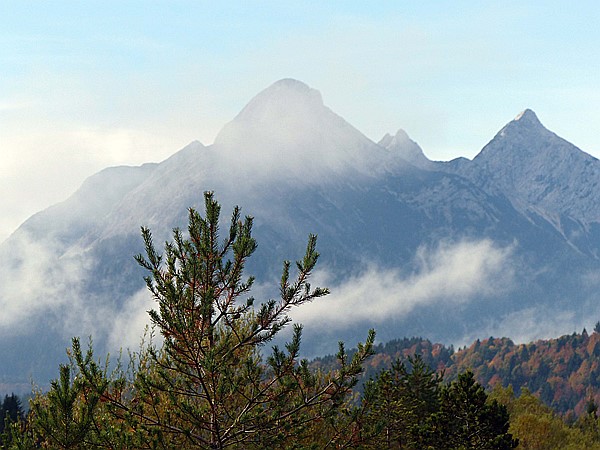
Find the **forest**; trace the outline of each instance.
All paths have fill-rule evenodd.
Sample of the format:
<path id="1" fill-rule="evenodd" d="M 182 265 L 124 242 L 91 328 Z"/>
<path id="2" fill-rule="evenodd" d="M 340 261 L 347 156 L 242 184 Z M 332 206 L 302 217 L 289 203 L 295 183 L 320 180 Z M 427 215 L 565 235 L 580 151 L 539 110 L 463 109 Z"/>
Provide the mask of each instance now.
<path id="1" fill-rule="evenodd" d="M 447 381 L 454 380 L 461 373 L 472 370 L 476 380 L 488 390 L 492 390 L 497 386 L 512 387 L 517 395 L 524 389 L 533 394 L 557 413 L 572 420 L 584 414 L 590 402 L 600 405 L 600 321 L 589 335 L 587 330 L 553 339 L 541 340 L 524 344 L 516 344 L 509 338 L 490 338 L 475 341 L 471 346 L 458 349 L 418 337 L 398 339 L 374 346 L 374 355 L 365 362 L 362 380 L 367 380 L 384 369 L 389 369 L 395 360 L 406 361 L 410 356 L 419 355 L 427 365 L 438 373 L 442 373 Z M 314 367 L 330 369 L 335 366 L 335 356 L 324 356 L 311 362 Z"/>
<path id="2" fill-rule="evenodd" d="M 1 448 L 114 449 L 327 449 L 353 448 L 360 449 L 600 449 L 600 425 L 594 387 L 598 333 L 577 335 L 546 344 L 539 343 L 517 346 L 507 339 L 488 339 L 458 351 L 417 338 L 376 345 L 374 329 L 350 351 L 340 342 L 337 355 L 310 362 L 300 358 L 302 328 L 287 316 L 291 309 L 329 294 L 327 288 L 311 286 L 310 279 L 319 257 L 316 235 L 309 235 L 305 255 L 294 264 L 284 260 L 279 288 L 280 299 L 257 302 L 249 295 L 254 279 L 244 275 L 244 265 L 256 248 L 251 217 L 242 218 L 240 208 L 234 208 L 228 230 L 220 232 L 221 207 L 212 193 L 206 192 L 204 215 L 190 208 L 187 234 L 176 228 L 161 254 L 155 247 L 150 229 L 141 228 L 146 252 L 135 259 L 147 272 L 146 283 L 157 308 L 149 311 L 152 326 L 138 348 L 116 362 L 94 353 L 92 339 L 85 346 L 75 337 L 68 351 L 69 363 L 61 365 L 47 392 L 35 391 L 26 414 L 18 396 L 5 396 L 1 410 Z M 286 326 L 294 327 L 292 337 L 284 346 L 265 351 L 275 336 Z M 575 393 L 586 400 L 575 401 Z"/>

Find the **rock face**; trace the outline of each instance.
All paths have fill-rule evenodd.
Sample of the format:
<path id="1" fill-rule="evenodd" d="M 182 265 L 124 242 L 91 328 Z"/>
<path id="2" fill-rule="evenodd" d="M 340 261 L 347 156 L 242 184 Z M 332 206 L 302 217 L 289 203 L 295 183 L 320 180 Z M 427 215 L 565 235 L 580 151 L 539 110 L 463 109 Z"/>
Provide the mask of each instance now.
<path id="1" fill-rule="evenodd" d="M 107 169 L 90 178 L 71 198 L 31 217 L 0 248 L 3 267 L 0 273 L 0 361 L 0 389 L 33 379 L 42 384 L 55 374 L 71 335 L 92 336 L 99 352 L 137 344 L 148 309 L 154 306 L 144 290 L 143 274 L 132 258 L 143 249 L 138 227 L 150 226 L 157 244 L 169 238 L 173 226 L 185 227 L 188 206 L 202 210 L 202 191 L 214 190 L 226 217 L 236 203 L 255 218 L 255 233 L 259 246 L 247 269 L 259 279 L 257 298 L 275 296 L 281 260 L 300 258 L 308 233 L 318 233 L 321 258 L 315 281 L 330 286 L 333 295 L 298 311 L 294 316 L 305 323 L 304 351 L 309 355 L 333 351 L 339 338 L 351 345 L 364 337 L 368 327 L 376 327 L 380 341 L 415 334 L 455 344 L 491 334 L 525 338 L 542 337 L 593 325 L 600 314 L 593 298 L 600 279 L 599 161 L 545 129 L 529 109 L 505 126 L 473 161 L 461 159 L 446 163 L 430 161 L 403 130 L 374 143 L 324 105 L 320 93 L 299 81 L 285 79 L 260 92 L 221 132 L 210 147 L 195 141 L 159 164 Z"/>

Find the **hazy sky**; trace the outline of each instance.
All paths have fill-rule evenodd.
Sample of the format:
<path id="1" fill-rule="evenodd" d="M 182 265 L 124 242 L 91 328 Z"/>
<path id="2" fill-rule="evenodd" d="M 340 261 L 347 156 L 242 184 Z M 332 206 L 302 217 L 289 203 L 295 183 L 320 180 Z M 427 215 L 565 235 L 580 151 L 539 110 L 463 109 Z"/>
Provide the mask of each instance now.
<path id="1" fill-rule="evenodd" d="M 255 94 L 280 78 L 293 77 L 322 92 L 325 103 L 374 141 L 403 127 L 421 146 L 429 158 L 446 160 L 459 156 L 473 157 L 504 124 L 525 108 L 534 109 L 545 126 L 595 156 L 600 157 L 600 4 L 596 2 L 510 1 L 496 2 L 448 1 L 426 2 L 305 1 L 301 2 L 125 1 L 0 1 L 0 242 L 30 215 L 69 196 L 86 177 L 109 165 L 136 164 L 164 159 L 194 139 L 210 145 L 218 132 Z"/>

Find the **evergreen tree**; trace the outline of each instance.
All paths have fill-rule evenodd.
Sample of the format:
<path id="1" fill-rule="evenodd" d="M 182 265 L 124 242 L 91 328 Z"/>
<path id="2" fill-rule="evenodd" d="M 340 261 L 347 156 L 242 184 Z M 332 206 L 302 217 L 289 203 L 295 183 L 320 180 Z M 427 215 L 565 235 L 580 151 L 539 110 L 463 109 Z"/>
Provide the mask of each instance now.
<path id="1" fill-rule="evenodd" d="M 23 419 L 24 413 L 21 401 L 18 396 L 13 393 L 10 395 L 5 395 L 4 399 L 0 407 L 0 434 L 4 431 L 5 427 L 10 423 L 14 423 L 18 421 Z"/>
<path id="2" fill-rule="evenodd" d="M 429 427 L 429 419 L 439 408 L 438 394 L 442 376 L 431 370 L 423 361 L 420 355 L 408 358 L 409 368 L 399 360 L 392 364 L 391 369 L 382 371 L 377 377 L 366 384 L 363 404 L 366 409 L 364 433 L 371 448 L 393 448 L 418 449 L 427 448 L 431 440 L 431 431 Z"/>
<path id="3" fill-rule="evenodd" d="M 21 401 L 18 396 L 13 393 L 10 396 L 6 394 L 3 401 L 0 405 L 0 448 L 6 448 L 11 442 L 13 433 L 13 429 L 19 430 L 24 418 L 24 413 Z"/>
<path id="4" fill-rule="evenodd" d="M 500 450 L 516 448 L 517 443 L 509 432 L 509 416 L 506 408 L 495 400 L 488 401 L 488 397 L 481 385 L 475 381 L 473 373 L 469 371 L 459 375 L 457 379 L 442 389 L 440 395 L 440 410 L 434 417 L 433 421 L 438 441 L 434 448 L 441 449 L 455 449 Z"/>
<path id="5" fill-rule="evenodd" d="M 252 288 L 253 278 L 243 278 L 245 262 L 255 250 L 257 244 L 251 235 L 253 221 L 251 216 L 241 220 L 239 207 L 234 209 L 228 232 L 222 241 L 219 231 L 220 206 L 211 193 L 205 193 L 205 217 L 190 208 L 187 238 L 176 228 L 172 242 L 166 244 L 164 257 L 155 250 L 150 230 L 141 228 L 147 254 L 136 256 L 137 262 L 151 273 L 144 279 L 159 308 L 149 312 L 151 320 L 164 339 L 160 348 L 153 343 L 136 356 L 136 366 L 129 383 L 124 376 L 109 383 L 97 375 L 102 372 L 92 358 L 84 358 L 78 345 L 74 346 L 73 352 L 83 377 L 107 405 L 117 424 L 126 424 L 143 448 L 294 448 L 301 442 L 326 441 L 324 446 L 340 440 L 351 424 L 348 420 L 335 421 L 341 410 L 351 411 L 345 404 L 366 359 L 372 352 L 374 332 L 370 332 L 365 344 L 350 359 L 341 343 L 338 355 L 340 369 L 327 373 L 314 373 L 309 370 L 307 361 L 299 359 L 302 326 L 294 325 L 291 341 L 282 349 L 275 346 L 270 356 L 264 362 L 260 350 L 274 338 L 291 320 L 288 315 L 290 309 L 326 295 L 329 290 L 310 286 L 309 279 L 317 261 L 316 236 L 309 236 L 305 257 L 296 263 L 294 278 L 290 262 L 285 261 L 279 288 L 281 297 L 279 301 L 269 300 L 254 308 L 254 298 L 243 299 Z M 327 424 L 328 436 L 314 436 L 315 424 Z"/>
<path id="6" fill-rule="evenodd" d="M 77 371 L 72 364 L 67 365 L 63 364 L 59 368 L 59 378 L 51 382 L 50 391 L 45 395 L 39 394 L 31 401 L 33 425 L 42 439 L 43 444 L 51 448 L 66 449 L 76 449 L 97 448 L 98 436 L 96 424 L 98 404 L 100 400 L 100 392 L 105 390 L 107 382 L 96 378 L 94 389 L 89 389 L 85 380 Z M 91 358 L 91 349 L 87 356 Z"/>

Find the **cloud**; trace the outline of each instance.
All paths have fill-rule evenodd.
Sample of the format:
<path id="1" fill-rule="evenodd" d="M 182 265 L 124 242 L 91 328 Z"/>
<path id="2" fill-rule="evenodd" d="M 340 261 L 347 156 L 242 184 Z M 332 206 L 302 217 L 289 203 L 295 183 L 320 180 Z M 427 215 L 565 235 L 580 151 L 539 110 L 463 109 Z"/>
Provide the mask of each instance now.
<path id="1" fill-rule="evenodd" d="M 52 327 L 54 331 L 67 338 L 74 336 L 87 337 L 91 335 L 100 346 L 112 352 L 121 348 L 137 348 L 144 333 L 145 327 L 150 323 L 147 311 L 155 306 L 146 288 L 142 289 L 123 301 L 122 305 L 110 298 L 97 296 L 89 290 L 84 290 L 84 281 L 90 277 L 90 262 L 85 252 L 73 248 L 65 255 L 59 243 L 48 239 L 37 239 L 26 230 L 20 229 L 11 239 L 10 251 L 17 254 L 17 258 L 8 258 L 0 253 L 0 258 L 8 262 L 0 272 L 0 336 L 7 335 L 31 334 L 37 326 Z"/>
<path id="2" fill-rule="evenodd" d="M 316 273 L 314 285 L 329 285 L 332 293 L 327 297 L 303 306 L 291 313 L 296 321 L 313 323 L 342 328 L 365 321 L 378 323 L 391 318 L 402 318 L 418 307 L 442 302 L 446 304 L 468 302 L 473 299 L 487 296 L 510 289 L 513 276 L 511 265 L 512 246 L 501 248 L 497 246 L 489 239 L 477 241 L 464 241 L 456 243 L 443 243 L 432 249 L 424 247 L 419 248 L 414 260 L 415 270 L 410 274 L 404 274 L 398 269 L 389 269 L 371 265 L 362 273 L 345 280 L 337 285 L 330 285 L 326 282 L 331 278 L 327 272 Z"/>
<path id="3" fill-rule="evenodd" d="M 547 339 L 574 332 L 581 332 L 587 319 L 584 319 L 574 311 L 550 309 L 543 307 L 530 307 L 509 313 L 500 319 L 486 326 L 473 331 L 462 337 L 459 341 L 454 343 L 456 346 L 469 345 L 476 339 L 489 336 L 500 337 L 508 337 L 516 343 L 528 343 L 540 339 Z"/>
<path id="4" fill-rule="evenodd" d="M 136 349 L 140 344 L 147 326 L 150 327 L 150 318 L 147 311 L 156 307 L 146 287 L 125 301 L 123 309 L 117 314 L 109 316 L 111 320 L 104 324 L 108 332 L 108 348 L 113 350 L 122 349 Z"/>
<path id="5" fill-rule="evenodd" d="M 80 283 L 83 273 L 83 265 L 76 260 L 59 259 L 58 243 L 52 243 L 49 239 L 43 242 L 34 238 L 22 230 L 13 236 L 13 244 L 10 249 L 13 254 L 11 259 L 4 255 L 0 255 L 5 264 L 0 273 L 0 334 L 7 330 L 14 334 L 18 334 L 25 331 L 30 325 L 31 318 L 41 314 L 48 314 L 68 305 L 69 309 L 75 307 L 81 302 Z"/>
<path id="6" fill-rule="evenodd" d="M 40 210 L 64 200 L 78 188 L 87 177 L 109 166 L 124 164 L 140 164 L 153 161 L 159 161 L 167 157 L 176 144 L 164 141 L 158 136 L 142 130 L 122 128 L 82 127 L 72 129 L 38 130 L 24 130 L 24 135 L 14 135 L 9 131 L 0 133 L 0 139 L 8 149 L 0 161 L 0 190 L 3 194 L 0 200 L 0 209 L 3 213 L 0 223 L 0 243 L 29 217 Z"/>
<path id="7" fill-rule="evenodd" d="M 410 274 L 404 274 L 398 269 L 384 269 L 371 264 L 361 273 L 336 284 L 329 283 L 334 276 L 324 271 L 314 273 L 313 285 L 330 286 L 332 293 L 328 296 L 294 310 L 291 314 L 295 321 L 317 327 L 324 325 L 335 328 L 346 328 L 361 321 L 380 322 L 390 318 L 402 318 L 420 306 L 431 305 L 440 302 L 458 304 L 510 289 L 514 272 L 510 269 L 513 246 L 501 248 L 489 240 L 452 242 L 444 242 L 433 248 L 420 247 L 414 258 L 414 271 Z M 146 326 L 150 324 L 147 310 L 156 307 L 145 287 L 123 302 L 123 307 L 117 312 L 104 305 L 104 311 L 99 311 L 98 301 L 90 308 L 90 302 L 86 303 L 86 310 L 77 311 L 80 320 L 96 327 L 96 333 L 107 336 L 107 348 L 113 351 L 123 348 L 135 348 L 139 345 Z M 252 294 L 258 299 L 271 297 L 274 293 L 272 283 L 256 284 Z"/>

